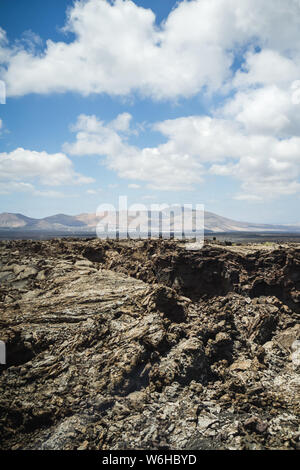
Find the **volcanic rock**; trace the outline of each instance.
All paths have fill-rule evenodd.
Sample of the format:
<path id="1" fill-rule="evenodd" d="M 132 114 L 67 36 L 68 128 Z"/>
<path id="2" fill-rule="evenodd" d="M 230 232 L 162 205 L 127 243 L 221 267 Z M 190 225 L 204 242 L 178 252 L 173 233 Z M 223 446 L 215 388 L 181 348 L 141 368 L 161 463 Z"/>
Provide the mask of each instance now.
<path id="1" fill-rule="evenodd" d="M 0 249 L 0 339 L 6 343 L 7 363 L 0 366 L 0 448 L 41 450 L 60 449 L 295 449 L 299 447 L 299 407 L 300 389 L 299 372 L 300 330 L 299 326 L 300 298 L 300 247 L 294 244 L 282 249 L 249 251 L 209 245 L 198 251 L 187 251 L 183 242 L 158 240 L 140 241 L 103 241 L 95 239 L 55 239 L 47 241 L 1 241 Z"/>

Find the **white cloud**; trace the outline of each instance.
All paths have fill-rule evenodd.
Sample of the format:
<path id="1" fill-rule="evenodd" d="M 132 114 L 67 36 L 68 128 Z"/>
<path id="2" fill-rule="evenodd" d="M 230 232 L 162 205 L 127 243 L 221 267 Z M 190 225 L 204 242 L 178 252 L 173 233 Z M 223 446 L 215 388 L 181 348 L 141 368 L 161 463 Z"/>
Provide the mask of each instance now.
<path id="1" fill-rule="evenodd" d="M 48 199 L 49 198 L 62 198 L 71 197 L 62 191 L 44 190 L 40 190 L 34 189 L 33 194 L 33 195 L 38 196 L 44 197 Z M 72 197 L 74 197 L 75 196 L 71 196 Z"/>
<path id="2" fill-rule="evenodd" d="M 120 115 L 113 121 L 106 126 L 103 121 L 99 121 L 96 116 L 79 115 L 76 125 L 70 127 L 73 132 L 78 131 L 76 138 L 76 143 L 71 145 L 67 144 L 63 146 L 64 151 L 73 155 L 92 155 L 99 154 L 104 155 L 116 154 L 123 151 L 123 144 L 121 138 L 115 129 L 115 122 L 119 122 L 123 115 Z"/>
<path id="3" fill-rule="evenodd" d="M 300 60 L 299 51 L 291 57 L 288 55 L 281 55 L 278 51 L 269 49 L 264 49 L 257 53 L 251 51 L 246 54 L 245 61 L 241 70 L 238 71 L 233 81 L 234 86 L 238 88 L 246 87 L 256 85 L 276 85 L 280 87 L 288 87 L 291 82 L 299 78 L 300 68 Z"/>
<path id="4" fill-rule="evenodd" d="M 125 132 L 130 130 L 130 123 L 132 119 L 132 118 L 131 114 L 127 113 L 121 113 L 123 114 L 119 114 L 116 119 L 111 122 L 110 125 L 111 128 L 117 131 L 121 131 Z"/>
<path id="5" fill-rule="evenodd" d="M 111 95 L 128 95 L 134 92 L 156 99 L 174 99 L 193 96 L 200 92 L 231 92 L 226 102 L 208 116 L 190 116 L 156 123 L 154 130 L 161 133 L 164 143 L 153 147 L 140 148 L 129 143 L 130 135 L 137 132 L 132 128 L 132 116 L 128 113 L 122 113 L 109 123 L 99 120 L 97 116 L 80 115 L 72 131 L 76 133 L 75 142 L 64 145 L 63 151 L 72 155 L 103 155 L 105 164 L 122 178 L 146 183 L 149 188 L 171 190 L 192 189 L 201 184 L 207 173 L 235 177 L 240 183 L 242 190 L 233 196 L 238 200 L 260 201 L 266 198 L 295 194 L 300 191 L 300 93 L 296 86 L 300 78 L 300 0 L 197 0 L 180 2 L 159 27 L 155 23 L 154 14 L 130 1 L 85 0 L 76 2 L 69 12 L 65 31 L 74 33 L 74 40 L 70 43 L 48 41 L 44 53 L 37 52 L 33 47 L 26 49 L 19 44 L 9 45 L 4 31 L 0 30 L 0 77 L 6 81 L 8 96 L 20 96 L 30 92 L 45 93 L 73 91 L 86 95 L 93 93 L 107 93 Z M 86 182 L 85 178 L 75 173 L 70 160 L 63 153 L 42 159 L 39 153 L 22 151 L 24 155 L 20 159 L 14 153 L 1 155 L 10 155 L 10 162 L 0 168 L 2 174 L 16 183 L 31 184 L 34 178 L 43 184 L 53 185 Z M 237 72 L 231 67 L 234 62 L 242 64 Z"/>
<path id="6" fill-rule="evenodd" d="M 92 195 L 96 195 L 102 192 L 102 188 L 99 188 L 95 189 L 88 189 L 86 192 L 87 194 Z"/>
<path id="7" fill-rule="evenodd" d="M 169 139 L 164 147 L 180 153 L 186 152 L 198 162 L 211 164 L 209 172 L 224 176 L 230 175 L 240 180 L 244 191 L 257 197 L 275 197 L 279 195 L 295 194 L 300 188 L 298 181 L 300 174 L 300 137 L 294 137 L 283 139 L 270 135 L 259 135 L 233 121 L 215 118 L 191 117 L 167 121 L 159 124 L 155 127 L 165 134 Z"/>
<path id="8" fill-rule="evenodd" d="M 241 181 L 244 194 L 238 196 L 239 200 L 246 195 L 252 199 L 262 197 L 267 199 L 284 195 L 289 195 L 294 194 L 300 191 L 300 183 L 298 182 L 300 175 L 300 138 L 298 137 L 282 140 L 267 136 L 255 136 L 245 136 L 243 145 L 239 150 L 240 156 L 236 162 L 224 162 L 224 164 L 215 164 L 210 168 L 211 173 L 222 175 L 231 175 Z"/>
<path id="9" fill-rule="evenodd" d="M 106 165 L 117 172 L 120 177 L 132 180 L 138 180 L 148 182 L 148 187 L 163 190 L 192 189 L 193 183 L 201 181 L 201 174 L 202 164 L 198 162 L 188 153 L 182 154 L 179 148 L 172 149 L 172 145 L 164 145 L 154 148 L 139 148 L 128 144 L 127 140 L 125 139 L 112 128 L 111 123 L 106 124 L 93 116 L 80 115 L 78 118 L 76 125 L 72 127 L 73 131 L 77 131 L 75 142 L 71 144 L 67 143 L 63 147 L 65 151 L 72 155 L 97 155 L 106 156 Z"/>
<path id="10" fill-rule="evenodd" d="M 293 103 L 293 91 L 292 86 L 286 90 L 281 89 L 274 85 L 270 85 L 262 88 L 249 89 L 237 93 L 220 111 L 221 116 L 240 123 L 248 134 L 272 135 L 282 138 L 291 137 L 296 135 L 300 136 L 300 106 Z"/>
<path id="11" fill-rule="evenodd" d="M 26 192 L 33 193 L 35 189 L 33 185 L 28 183 L 9 181 L 11 182 L 0 182 L 0 194 L 4 195 L 9 194 L 13 192 Z"/>
<path id="12" fill-rule="evenodd" d="M 113 2 L 94 0 L 76 2 L 69 10 L 65 31 L 75 34 L 75 38 L 71 43 L 47 41 L 45 50 L 41 53 L 17 44 L 9 46 L 4 30 L 0 30 L 0 61 L 3 65 L 1 75 L 6 82 L 9 96 L 18 96 L 33 92 L 44 93 L 73 91 L 86 95 L 93 93 L 107 93 L 111 95 L 127 95 L 135 91 L 158 99 L 194 96 L 205 87 L 211 90 L 218 90 L 232 75 L 231 67 L 236 51 L 241 52 L 242 48 L 250 49 L 255 44 L 267 50 L 260 55 L 248 55 L 248 63 L 252 70 L 246 81 L 254 75 L 265 82 L 272 79 L 271 70 L 276 69 L 277 80 L 282 81 L 277 69 L 280 63 L 286 81 L 300 69 L 293 61 L 299 54 L 300 5 L 298 0 L 206 0 L 181 1 L 158 28 L 152 10 L 140 7 L 131 1 L 117 0 Z M 263 63 L 267 60 L 273 68 L 264 71 Z"/>
<path id="13" fill-rule="evenodd" d="M 33 192 L 37 195 L 56 197 L 60 194 L 56 191 L 39 191 L 34 188 L 35 183 L 47 186 L 53 186 L 85 184 L 93 182 L 93 178 L 87 177 L 75 172 L 71 160 L 65 155 L 61 153 L 53 154 L 49 154 L 46 152 L 38 152 L 19 148 L 9 153 L 0 153 L 0 181 L 2 193 L 18 191 L 28 191 Z"/>
<path id="14" fill-rule="evenodd" d="M 129 184 L 128 187 L 130 189 L 139 189 L 142 187 L 140 185 L 136 184 Z"/>
<path id="15" fill-rule="evenodd" d="M 62 198 L 66 197 L 66 194 L 60 191 L 46 190 L 39 190 L 35 188 L 32 184 L 28 183 L 11 181 L 7 183 L 0 181 L 0 194 L 4 195 L 8 195 L 12 193 L 27 193 L 36 196 L 44 197 L 49 198 Z"/>
<path id="16" fill-rule="evenodd" d="M 91 153 L 105 156 L 106 165 L 117 172 L 121 178 L 148 182 L 148 187 L 161 190 L 194 189 L 195 185 L 201 183 L 206 173 L 236 177 L 241 183 L 243 193 L 237 196 L 240 200 L 247 195 L 254 200 L 263 197 L 271 198 L 276 196 L 293 194 L 299 191 L 300 161 L 300 137 L 278 138 L 274 136 L 248 132 L 240 123 L 229 119 L 193 116 L 160 122 L 153 127 L 167 138 L 167 142 L 152 148 L 140 148 L 132 146 L 107 124 L 97 120 L 95 116 L 80 116 L 76 125 L 77 135 L 74 143 L 64 145 L 72 155 L 87 155 Z M 135 183 L 128 186 L 134 187 Z"/>

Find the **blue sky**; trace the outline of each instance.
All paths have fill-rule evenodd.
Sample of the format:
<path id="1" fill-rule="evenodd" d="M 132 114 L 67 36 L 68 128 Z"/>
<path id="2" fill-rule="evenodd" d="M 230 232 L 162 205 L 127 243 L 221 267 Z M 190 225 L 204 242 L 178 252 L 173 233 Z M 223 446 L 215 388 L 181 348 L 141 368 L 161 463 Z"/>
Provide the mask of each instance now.
<path id="1" fill-rule="evenodd" d="M 229 0 L 159 1 L 90 0 L 74 2 L 66 0 L 2 0 L 0 4 L 0 79 L 6 83 L 6 104 L 0 104 L 0 212 L 20 212 L 28 216 L 41 217 L 59 213 L 75 214 L 95 211 L 102 202 L 116 203 L 119 195 L 128 195 L 129 203 L 203 203 L 207 210 L 238 220 L 267 223 L 300 223 L 299 206 L 300 184 L 300 106 L 298 96 L 300 73 L 300 8 L 292 1 Z"/>

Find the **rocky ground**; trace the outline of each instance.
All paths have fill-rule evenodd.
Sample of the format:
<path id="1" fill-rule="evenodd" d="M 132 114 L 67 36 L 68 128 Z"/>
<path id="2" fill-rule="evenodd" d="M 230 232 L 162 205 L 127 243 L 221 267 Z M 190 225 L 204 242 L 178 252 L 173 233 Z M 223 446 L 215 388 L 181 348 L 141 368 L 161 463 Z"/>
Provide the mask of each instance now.
<path id="1" fill-rule="evenodd" d="M 285 449 L 300 449 L 299 411 L 300 385 L 300 246 L 295 244 L 269 249 L 234 249 L 211 244 L 198 251 L 187 251 L 183 245 L 172 241 L 145 241 L 125 242 L 74 239 L 43 241 L 1 241 L 0 246 L 0 339 L 7 345 L 7 364 L 0 367 L 0 449 Z"/>

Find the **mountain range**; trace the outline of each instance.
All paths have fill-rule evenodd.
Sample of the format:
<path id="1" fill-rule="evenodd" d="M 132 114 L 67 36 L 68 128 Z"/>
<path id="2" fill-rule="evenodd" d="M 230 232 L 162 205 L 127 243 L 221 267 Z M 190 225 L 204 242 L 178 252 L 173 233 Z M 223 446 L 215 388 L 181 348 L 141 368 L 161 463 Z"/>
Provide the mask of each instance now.
<path id="1" fill-rule="evenodd" d="M 22 214 L 14 213 L 0 213 L 0 231 L 37 231 L 79 233 L 94 233 L 98 224 L 101 223 L 101 217 L 94 214 L 85 213 L 73 216 L 62 214 L 58 214 L 40 219 L 28 217 Z M 296 225 L 281 225 L 259 224 L 241 222 L 217 215 L 210 212 L 204 212 L 204 228 L 206 233 L 246 232 L 271 232 L 294 233 L 300 233 L 300 224 Z M 174 232 L 181 230 L 181 207 L 175 212 L 171 225 L 173 228 Z M 104 222 L 108 225 L 110 231 L 116 229 L 116 216 L 112 213 L 108 213 Z M 148 223 L 148 216 L 147 212 L 139 213 L 139 222 L 141 226 L 141 231 L 147 231 Z M 157 231 L 159 227 L 159 212 L 152 214 L 152 227 Z M 170 213 L 162 210 L 162 219 L 164 224 L 170 220 Z M 128 213 L 128 219 L 130 223 L 134 218 L 133 213 Z M 195 210 L 191 216 L 195 218 Z"/>

